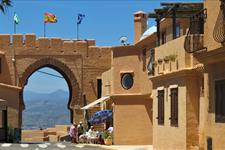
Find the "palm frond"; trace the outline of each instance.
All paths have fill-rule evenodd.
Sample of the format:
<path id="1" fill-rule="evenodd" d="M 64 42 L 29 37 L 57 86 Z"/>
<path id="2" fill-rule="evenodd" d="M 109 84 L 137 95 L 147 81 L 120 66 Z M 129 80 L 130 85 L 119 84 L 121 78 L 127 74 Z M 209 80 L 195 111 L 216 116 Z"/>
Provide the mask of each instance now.
<path id="1" fill-rule="evenodd" d="M 1 0 L 0 7 L 0 11 L 4 13 L 7 11 L 8 7 L 11 7 L 12 5 L 12 1 L 10 0 Z"/>

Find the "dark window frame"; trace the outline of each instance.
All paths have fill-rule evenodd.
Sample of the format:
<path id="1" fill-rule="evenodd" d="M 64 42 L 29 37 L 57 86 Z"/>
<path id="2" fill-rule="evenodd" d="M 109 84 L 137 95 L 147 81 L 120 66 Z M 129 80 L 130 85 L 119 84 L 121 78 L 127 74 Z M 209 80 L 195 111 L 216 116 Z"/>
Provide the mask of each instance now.
<path id="1" fill-rule="evenodd" d="M 128 90 L 132 88 L 134 84 L 134 77 L 132 73 L 123 73 L 121 77 L 121 87 L 122 85 L 123 89 Z M 128 81 L 130 82 L 127 82 Z"/>
<path id="2" fill-rule="evenodd" d="M 148 74 L 150 75 L 154 75 L 155 73 L 154 63 L 155 59 L 155 49 L 153 48 L 154 49 L 150 49 L 150 57 L 149 62 L 147 66 Z"/>
<path id="3" fill-rule="evenodd" d="M 147 51 L 145 47 L 142 51 L 142 55 L 143 67 L 143 71 L 146 71 L 146 55 Z"/>
<path id="4" fill-rule="evenodd" d="M 164 32 L 161 32 L 161 44 L 165 44 L 166 42 L 166 31 L 162 31 Z"/>
<path id="5" fill-rule="evenodd" d="M 158 96 L 157 94 L 158 102 L 158 118 L 157 116 L 158 121 L 158 125 L 164 125 L 164 120 L 165 116 L 164 118 L 165 108 L 165 103 L 164 105 L 165 97 L 165 90 L 164 89 L 162 90 L 158 90 Z"/>
<path id="6" fill-rule="evenodd" d="M 179 97 L 178 99 L 179 92 L 178 94 L 179 90 L 178 92 L 178 87 L 176 88 L 171 88 L 170 91 L 170 100 L 171 104 L 170 107 L 171 105 L 170 116 L 170 122 L 171 126 L 178 127 L 178 117 L 179 119 L 178 115 L 179 117 L 178 113 L 179 111 L 178 107 L 179 107 L 178 103 Z"/>
<path id="7" fill-rule="evenodd" d="M 102 79 L 97 79 L 97 99 L 101 98 L 102 92 Z"/>
<path id="8" fill-rule="evenodd" d="M 180 23 L 177 23 L 176 26 L 176 38 L 179 38 L 181 35 L 181 27 Z M 177 30 L 178 29 L 180 30 Z"/>
<path id="9" fill-rule="evenodd" d="M 215 83 L 215 89 L 214 87 L 215 91 L 215 122 L 218 123 L 225 123 L 225 99 L 224 101 L 225 97 L 225 79 L 221 80 L 216 80 Z"/>
<path id="10" fill-rule="evenodd" d="M 2 58 L 0 56 L 0 73 L 2 73 Z"/>

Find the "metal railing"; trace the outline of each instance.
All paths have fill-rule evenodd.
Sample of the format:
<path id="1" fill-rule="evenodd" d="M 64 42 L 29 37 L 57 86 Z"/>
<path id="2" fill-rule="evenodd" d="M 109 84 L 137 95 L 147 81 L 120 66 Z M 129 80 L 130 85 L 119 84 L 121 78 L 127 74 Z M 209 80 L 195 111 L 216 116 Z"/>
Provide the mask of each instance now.
<path id="1" fill-rule="evenodd" d="M 205 20 L 207 17 L 207 11 L 205 8 L 194 15 L 190 18 L 190 26 L 187 34 L 185 40 L 184 45 L 184 49 L 189 53 L 193 53 L 201 50 L 205 50 L 203 36 L 204 38 L 204 26 Z"/>
<path id="2" fill-rule="evenodd" d="M 213 33 L 213 37 L 216 42 L 220 43 L 224 43 L 225 41 L 225 0 L 221 0 L 220 11 L 218 16 L 217 19 L 214 29 Z"/>

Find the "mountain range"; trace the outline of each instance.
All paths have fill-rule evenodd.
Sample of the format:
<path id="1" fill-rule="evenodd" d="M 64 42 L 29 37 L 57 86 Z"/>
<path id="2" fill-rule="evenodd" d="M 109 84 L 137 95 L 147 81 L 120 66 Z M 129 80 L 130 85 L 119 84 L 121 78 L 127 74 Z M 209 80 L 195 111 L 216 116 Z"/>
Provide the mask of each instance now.
<path id="1" fill-rule="evenodd" d="M 70 112 L 67 106 L 68 104 L 69 96 L 69 92 L 67 92 L 62 90 L 58 90 L 51 93 L 40 93 L 32 91 L 25 91 L 23 94 L 25 106 L 25 110 L 23 112 L 23 129 L 38 129 L 42 128 L 42 129 L 55 126 L 55 124 L 70 124 Z"/>

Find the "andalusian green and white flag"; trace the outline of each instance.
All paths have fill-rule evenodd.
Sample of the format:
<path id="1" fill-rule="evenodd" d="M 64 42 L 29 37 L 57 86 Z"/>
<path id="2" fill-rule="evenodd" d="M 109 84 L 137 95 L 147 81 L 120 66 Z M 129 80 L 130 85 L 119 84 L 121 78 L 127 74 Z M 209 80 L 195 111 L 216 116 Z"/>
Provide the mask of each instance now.
<path id="1" fill-rule="evenodd" d="M 14 16 L 14 20 L 15 24 L 19 24 L 20 21 L 18 16 L 15 12 Z"/>

